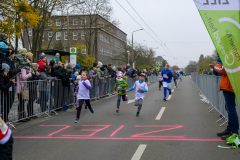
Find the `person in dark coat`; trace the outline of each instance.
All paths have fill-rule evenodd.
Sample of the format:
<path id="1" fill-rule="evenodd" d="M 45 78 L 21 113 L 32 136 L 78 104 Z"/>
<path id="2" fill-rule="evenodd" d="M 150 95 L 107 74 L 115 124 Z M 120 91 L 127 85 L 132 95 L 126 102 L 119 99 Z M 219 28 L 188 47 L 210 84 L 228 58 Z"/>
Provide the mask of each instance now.
<path id="1" fill-rule="evenodd" d="M 33 104 L 36 99 L 38 98 L 37 93 L 38 93 L 37 90 L 38 82 L 35 82 L 40 79 L 40 73 L 38 71 L 38 67 L 39 67 L 37 63 L 32 63 L 32 68 L 33 70 L 31 74 L 32 74 L 32 77 L 28 80 L 29 82 L 28 81 L 29 96 L 29 100 L 27 106 L 28 117 L 34 119 L 38 117 L 35 115 L 34 114 Z"/>
<path id="2" fill-rule="evenodd" d="M 10 79 L 9 73 L 10 67 L 8 64 L 4 63 L 2 63 L 0 74 L 0 89 L 2 93 L 1 94 L 1 106 L 4 106 L 2 107 L 1 108 L 1 112 L 3 116 L 3 119 L 6 123 L 8 120 L 8 115 L 10 111 L 11 106 L 10 105 L 9 98 L 10 100 L 9 95 L 9 88 L 15 83 L 15 79 Z"/>

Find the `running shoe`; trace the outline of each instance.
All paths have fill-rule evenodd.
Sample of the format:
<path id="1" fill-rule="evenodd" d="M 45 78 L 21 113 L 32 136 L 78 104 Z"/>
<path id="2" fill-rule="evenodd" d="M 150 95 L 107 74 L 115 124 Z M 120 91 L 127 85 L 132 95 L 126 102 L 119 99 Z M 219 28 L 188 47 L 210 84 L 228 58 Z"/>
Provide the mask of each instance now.
<path id="1" fill-rule="evenodd" d="M 79 123 L 79 118 L 75 118 L 77 119 L 73 122 L 75 123 Z"/>
<path id="2" fill-rule="evenodd" d="M 119 113 L 119 109 L 117 109 L 116 112 Z"/>
<path id="3" fill-rule="evenodd" d="M 92 114 L 94 113 L 94 109 L 91 108 L 90 110 Z"/>
<path id="4" fill-rule="evenodd" d="M 137 111 L 136 116 L 139 116 L 139 112 L 138 113 Z"/>
<path id="5" fill-rule="evenodd" d="M 168 100 L 164 97 L 164 99 L 162 100 L 166 101 Z"/>

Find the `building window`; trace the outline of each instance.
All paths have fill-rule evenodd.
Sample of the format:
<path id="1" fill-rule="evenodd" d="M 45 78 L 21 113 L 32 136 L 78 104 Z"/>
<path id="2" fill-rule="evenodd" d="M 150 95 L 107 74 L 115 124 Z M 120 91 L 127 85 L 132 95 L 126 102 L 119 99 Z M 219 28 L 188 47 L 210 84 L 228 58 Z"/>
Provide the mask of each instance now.
<path id="1" fill-rule="evenodd" d="M 100 21 L 99 22 L 99 26 L 103 28 L 104 28 L 104 22 Z"/>
<path id="2" fill-rule="evenodd" d="M 106 41 L 109 45 L 109 37 L 110 36 L 106 35 Z"/>
<path id="3" fill-rule="evenodd" d="M 102 33 L 99 33 L 100 37 L 100 41 L 103 41 L 103 37 Z"/>
<path id="4" fill-rule="evenodd" d="M 64 46 L 64 51 L 68 51 L 68 47 L 66 46 Z"/>
<path id="5" fill-rule="evenodd" d="M 48 40 L 51 40 L 52 38 L 52 32 L 48 32 Z"/>
<path id="6" fill-rule="evenodd" d="M 78 23 L 77 19 L 73 19 L 73 25 L 78 25 Z"/>
<path id="7" fill-rule="evenodd" d="M 32 28 L 28 28 L 28 29 L 29 34 L 28 32 L 29 36 L 32 36 Z"/>
<path id="8" fill-rule="evenodd" d="M 56 32 L 56 40 L 61 40 L 61 32 Z"/>
<path id="9" fill-rule="evenodd" d="M 102 47 L 100 47 L 100 53 L 102 56 Z"/>
<path id="10" fill-rule="evenodd" d="M 83 18 L 81 22 L 81 25 L 86 25 L 86 18 Z"/>
<path id="11" fill-rule="evenodd" d="M 84 40 L 85 40 L 85 32 L 83 30 L 81 33 L 81 39 Z"/>
<path id="12" fill-rule="evenodd" d="M 104 48 L 104 52 L 103 55 L 106 55 L 106 48 Z"/>
<path id="13" fill-rule="evenodd" d="M 77 32 L 73 32 L 73 40 L 77 40 L 78 38 L 78 33 Z"/>
<path id="14" fill-rule="evenodd" d="M 61 21 L 60 20 L 56 20 L 56 26 L 60 26 L 61 25 Z"/>
<path id="15" fill-rule="evenodd" d="M 68 21 L 67 20 L 63 23 L 67 26 L 68 25 Z"/>
<path id="16" fill-rule="evenodd" d="M 68 40 L 68 32 L 64 32 L 64 40 Z"/>
<path id="17" fill-rule="evenodd" d="M 83 47 L 81 50 L 82 55 L 83 54 L 86 54 L 86 47 Z"/>
<path id="18" fill-rule="evenodd" d="M 48 20 L 48 26 L 52 26 L 51 20 Z"/>
<path id="19" fill-rule="evenodd" d="M 32 43 L 29 43 L 29 49 L 30 51 L 32 47 Z"/>

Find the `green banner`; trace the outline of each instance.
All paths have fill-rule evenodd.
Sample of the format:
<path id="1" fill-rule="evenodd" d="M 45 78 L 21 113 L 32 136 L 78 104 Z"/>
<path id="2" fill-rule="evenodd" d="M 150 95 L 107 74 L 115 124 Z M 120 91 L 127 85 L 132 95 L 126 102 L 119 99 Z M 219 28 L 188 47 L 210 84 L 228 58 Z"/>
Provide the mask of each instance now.
<path id="1" fill-rule="evenodd" d="M 237 98 L 240 103 L 240 49 L 239 51 L 240 43 L 240 14 L 240 0 L 194 0 L 197 7 L 205 25 L 217 50 L 231 83 Z"/>

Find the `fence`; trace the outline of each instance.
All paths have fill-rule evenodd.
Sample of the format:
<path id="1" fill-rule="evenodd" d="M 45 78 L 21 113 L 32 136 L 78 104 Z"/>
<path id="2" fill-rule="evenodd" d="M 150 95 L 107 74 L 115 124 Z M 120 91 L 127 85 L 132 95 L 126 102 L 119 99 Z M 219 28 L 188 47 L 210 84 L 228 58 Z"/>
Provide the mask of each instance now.
<path id="1" fill-rule="evenodd" d="M 227 112 L 225 108 L 225 102 L 223 94 L 223 92 L 219 90 L 220 80 L 221 82 L 221 77 L 220 77 L 213 75 L 196 74 L 192 74 L 191 77 L 193 82 L 199 91 L 201 92 L 204 104 L 205 103 L 210 103 L 211 105 L 212 106 L 208 108 L 209 112 L 210 112 L 215 109 L 216 110 L 220 113 L 222 117 L 216 122 L 218 122 L 223 119 L 226 121 L 219 126 L 221 126 L 228 122 L 228 116 Z M 240 115 L 240 109 L 238 103 L 236 99 L 236 105 L 238 114 Z"/>
<path id="2" fill-rule="evenodd" d="M 36 81 L 32 81 L 18 82 L 12 85 L 9 89 L 9 91 L 0 91 L 0 115 L 10 126 L 14 127 L 12 123 L 20 121 L 26 121 L 30 118 L 37 118 L 37 116 L 45 114 L 51 118 L 50 114 L 53 113 L 57 114 L 56 110 L 57 111 L 63 108 L 64 103 L 66 103 L 66 106 L 75 106 L 76 101 L 74 96 L 74 92 L 76 88 L 74 84 L 69 87 L 63 86 L 61 80 L 47 81 L 49 80 L 40 80 Z M 108 78 L 101 80 L 94 78 L 93 81 L 90 81 L 92 88 L 90 91 L 90 96 L 91 100 L 98 100 L 102 98 L 108 96 L 113 95 L 117 92 L 114 89 L 115 82 L 115 78 Z M 128 77 L 127 81 L 128 85 L 127 89 L 131 88 L 136 80 L 139 80 L 138 76 L 134 78 Z M 157 75 L 152 75 L 147 77 L 148 83 L 154 83 L 157 79 Z"/>

